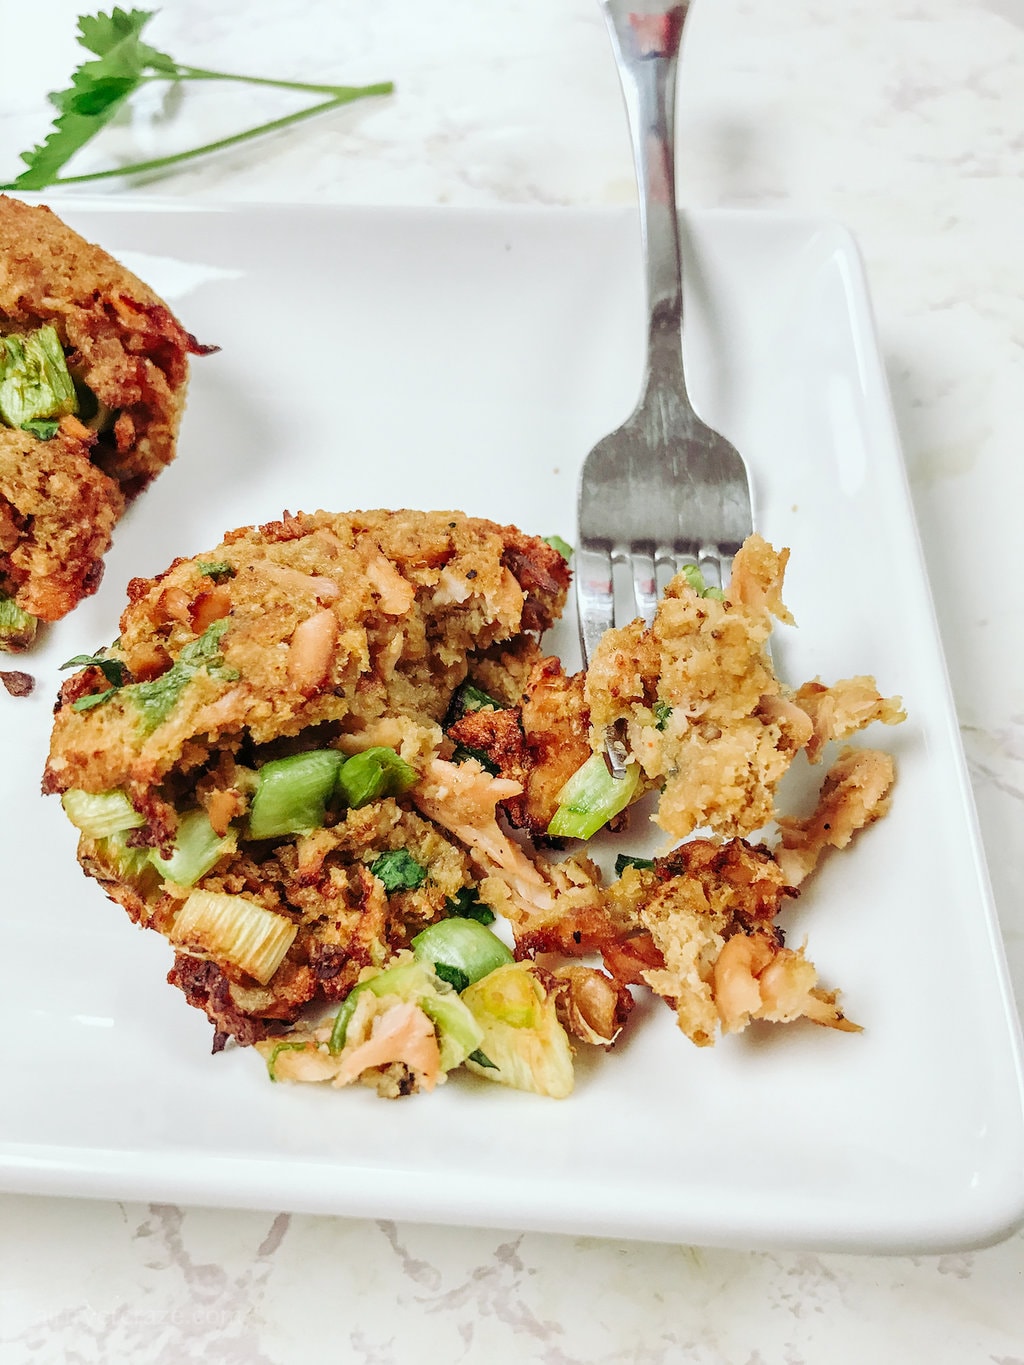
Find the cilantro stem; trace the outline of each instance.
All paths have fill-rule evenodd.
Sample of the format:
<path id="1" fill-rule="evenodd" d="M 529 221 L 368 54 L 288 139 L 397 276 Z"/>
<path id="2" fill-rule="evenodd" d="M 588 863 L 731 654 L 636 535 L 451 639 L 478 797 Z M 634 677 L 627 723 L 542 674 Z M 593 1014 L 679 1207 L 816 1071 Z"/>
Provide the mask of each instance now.
<path id="1" fill-rule="evenodd" d="M 356 98 L 365 93 L 392 93 L 393 83 L 388 82 L 383 86 L 360 87 L 329 85 L 259 77 L 209 70 L 192 66 L 178 65 L 175 74 L 160 72 L 155 73 L 156 78 L 179 80 L 222 80 L 313 93 L 322 93 L 339 97 Z"/>
<path id="2" fill-rule="evenodd" d="M 53 178 L 48 185 L 71 185 L 159 170 L 179 163 L 234 146 L 262 135 L 283 129 L 315 115 L 344 105 L 360 98 L 392 93 L 393 83 L 383 82 L 363 87 L 333 87 L 344 92 L 326 101 L 216 141 L 170 155 L 107 170 L 74 176 Z"/>

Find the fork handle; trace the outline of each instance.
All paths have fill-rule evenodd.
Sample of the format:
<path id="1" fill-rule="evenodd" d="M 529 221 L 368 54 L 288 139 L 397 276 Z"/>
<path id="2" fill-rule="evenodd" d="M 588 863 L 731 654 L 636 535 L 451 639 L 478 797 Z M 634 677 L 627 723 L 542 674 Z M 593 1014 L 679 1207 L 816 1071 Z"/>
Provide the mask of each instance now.
<path id="1" fill-rule="evenodd" d="M 648 348 L 645 395 L 665 383 L 687 402 L 681 350 L 682 303 L 681 254 L 675 188 L 675 94 L 679 47 L 690 0 L 602 0 L 623 90 L 631 132 L 640 205 L 640 220 L 647 274 Z"/>

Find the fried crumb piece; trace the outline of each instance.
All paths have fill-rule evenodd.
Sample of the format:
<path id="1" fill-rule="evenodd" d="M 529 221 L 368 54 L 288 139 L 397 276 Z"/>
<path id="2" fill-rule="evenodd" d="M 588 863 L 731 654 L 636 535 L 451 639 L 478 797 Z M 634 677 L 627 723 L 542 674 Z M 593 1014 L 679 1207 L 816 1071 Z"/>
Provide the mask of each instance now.
<path id="1" fill-rule="evenodd" d="M 17 697 L 24 697 L 30 695 L 35 685 L 35 679 L 31 674 L 18 670 L 0 671 L 0 681 L 10 696 Z"/>

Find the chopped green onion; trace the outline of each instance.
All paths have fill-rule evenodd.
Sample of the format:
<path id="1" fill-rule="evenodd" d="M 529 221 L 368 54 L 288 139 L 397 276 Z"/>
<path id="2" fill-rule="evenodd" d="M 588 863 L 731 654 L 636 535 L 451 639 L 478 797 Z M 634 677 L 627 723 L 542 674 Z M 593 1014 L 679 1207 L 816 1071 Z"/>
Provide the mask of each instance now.
<path id="1" fill-rule="evenodd" d="M 349 807 L 357 809 L 379 799 L 398 796 L 409 790 L 418 780 L 419 774 L 390 747 L 374 746 L 347 759 L 341 766 L 337 779 L 337 791 Z"/>
<path id="2" fill-rule="evenodd" d="M 307 1042 L 281 1042 L 275 1046 L 267 1061 L 267 1070 L 270 1080 L 274 1082 L 278 1079 L 276 1075 L 276 1061 L 279 1054 L 286 1051 L 300 1051 L 317 1050 Z"/>
<path id="3" fill-rule="evenodd" d="M 487 905 L 480 901 L 474 887 L 464 887 L 445 904 L 445 913 L 449 916 L 474 920 L 484 925 L 492 924 L 495 917 L 494 911 Z"/>
<path id="4" fill-rule="evenodd" d="M 171 943 L 188 951 L 203 953 L 217 960 L 225 960 L 244 971 L 263 985 L 267 984 L 283 960 L 297 933 L 297 926 L 288 917 L 269 910 L 241 895 L 196 889 L 192 891 L 177 914 L 168 936 Z"/>
<path id="5" fill-rule="evenodd" d="M 166 880 L 182 886 L 191 886 L 210 871 L 225 853 L 235 851 L 237 840 L 233 830 L 220 837 L 213 829 L 206 811 L 202 809 L 195 809 L 182 816 L 179 821 L 172 854 L 169 859 L 163 859 L 154 851 L 152 855 L 152 863 Z"/>
<path id="6" fill-rule="evenodd" d="M 594 753 L 564 785 L 558 795 L 558 806 L 547 830 L 551 837 L 588 839 L 629 804 L 637 789 L 640 777 L 640 767 L 636 761 L 626 763 L 626 775 L 618 779 L 611 777 L 602 755 Z"/>
<path id="7" fill-rule="evenodd" d="M 573 547 L 560 537 L 556 535 L 543 538 L 544 542 L 554 549 L 568 562 L 571 558 L 574 552 Z"/>
<path id="8" fill-rule="evenodd" d="M 485 1060 L 468 1055 L 467 1067 L 490 1081 L 557 1098 L 566 1097 L 573 1089 L 572 1053 L 568 1038 L 557 1018 L 555 1001 L 545 991 L 532 966 L 525 962 L 515 962 L 502 966 L 469 986 L 459 999 L 468 1006 L 483 1034 L 479 1046 Z"/>
<path id="9" fill-rule="evenodd" d="M 145 817 L 133 807 L 126 793 L 119 788 L 102 793 L 88 793 L 79 789 L 70 789 L 62 795 L 62 805 L 71 823 L 90 838 L 103 838 L 128 830 L 141 827 L 145 824 Z"/>
<path id="10" fill-rule="evenodd" d="M 439 975 L 460 991 L 497 968 L 515 961 L 512 952 L 492 931 L 472 919 L 448 918 L 427 927 L 411 940 L 415 959 L 432 964 Z M 458 973 L 464 980 L 462 986 L 444 975 L 442 968 Z"/>
<path id="11" fill-rule="evenodd" d="M 134 883 L 138 886 L 146 880 L 152 881 L 155 887 L 158 880 L 151 859 L 152 850 L 147 847 L 130 847 L 127 842 L 126 831 L 119 831 L 97 842 L 97 857 L 107 864 L 116 874 L 119 881 Z"/>
<path id="12" fill-rule="evenodd" d="M 389 895 L 397 891 L 417 889 L 427 878 L 427 867 L 420 863 L 405 849 L 396 849 L 381 854 L 370 866 L 370 872 L 383 883 L 385 890 Z"/>
<path id="13" fill-rule="evenodd" d="M 248 837 L 257 840 L 308 832 L 323 825 L 328 802 L 332 796 L 343 759 L 338 751 L 329 749 L 312 751 L 270 761 L 261 767 L 249 814 Z"/>
<path id="14" fill-rule="evenodd" d="M 59 337 L 51 325 L 47 324 L 32 333 L 0 337 L 0 420 L 15 428 L 43 419 L 53 419 L 77 411 L 78 401 Z"/>
<path id="15" fill-rule="evenodd" d="M 20 650 L 28 647 L 34 640 L 38 624 L 37 618 L 19 607 L 12 596 L 0 592 L 0 650 Z"/>

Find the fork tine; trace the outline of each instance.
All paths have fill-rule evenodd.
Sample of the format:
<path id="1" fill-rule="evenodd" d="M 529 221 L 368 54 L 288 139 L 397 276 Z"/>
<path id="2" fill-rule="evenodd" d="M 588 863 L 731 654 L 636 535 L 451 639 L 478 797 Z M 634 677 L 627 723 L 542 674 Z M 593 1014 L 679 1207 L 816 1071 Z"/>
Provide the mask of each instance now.
<path id="1" fill-rule="evenodd" d="M 589 664 L 600 638 L 614 623 L 614 587 L 611 552 L 607 550 L 583 547 L 577 553 L 577 594 L 580 618 L 580 635 L 585 667 Z"/>
<path id="2" fill-rule="evenodd" d="M 647 546 L 633 546 L 629 556 L 631 567 L 634 598 L 637 614 L 643 618 L 645 625 L 649 627 L 653 622 L 658 600 L 658 587 L 656 579 L 655 556 L 653 550 Z"/>

